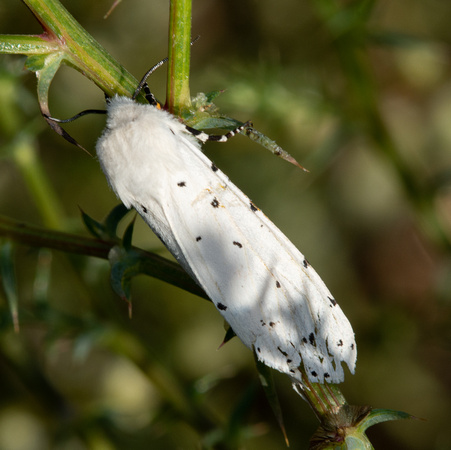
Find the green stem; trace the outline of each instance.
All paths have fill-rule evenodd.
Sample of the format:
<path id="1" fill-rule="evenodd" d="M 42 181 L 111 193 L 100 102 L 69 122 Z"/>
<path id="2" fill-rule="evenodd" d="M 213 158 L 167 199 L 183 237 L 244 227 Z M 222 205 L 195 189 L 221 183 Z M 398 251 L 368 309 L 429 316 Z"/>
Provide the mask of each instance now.
<path id="1" fill-rule="evenodd" d="M 49 41 L 49 51 L 55 51 L 54 47 L 57 43 L 59 51 L 63 51 L 65 61 L 99 86 L 107 95 L 111 96 L 115 94 L 131 96 L 139 82 L 115 60 L 108 53 L 67 11 L 58 0 L 23 0 L 41 24 L 45 31 L 41 38 L 45 41 Z M 42 44 L 39 48 L 38 41 L 34 42 L 36 52 L 45 50 Z"/>
<path id="2" fill-rule="evenodd" d="M 119 245 L 119 241 L 108 241 L 83 237 L 71 234 L 48 230 L 22 223 L 12 219 L 0 215 L 0 235 L 22 244 L 34 247 L 55 249 L 65 252 L 107 259 L 110 251 L 112 247 Z M 137 248 L 132 249 L 141 257 L 142 263 L 140 267 L 142 273 L 161 280 L 178 287 L 203 298 L 208 299 L 206 295 L 189 276 L 178 264 L 156 255 Z"/>
<path id="3" fill-rule="evenodd" d="M 190 62 L 191 32 L 191 20 L 192 0 L 171 0 L 170 7 L 169 40 L 169 63 L 167 89 L 167 108 L 172 113 L 177 114 L 189 108 L 191 103 L 190 96 L 189 82 Z"/>
<path id="4" fill-rule="evenodd" d="M 0 53 L 38 55 L 62 52 L 64 61 L 70 65 L 96 84 L 109 96 L 118 95 L 132 95 L 138 83 L 136 79 L 115 60 L 108 53 L 68 12 L 58 0 L 22 0 L 32 12 L 44 28 L 44 33 L 40 36 L 6 35 L 0 36 Z M 169 63 L 167 93 L 167 107 L 174 114 L 190 107 L 189 73 L 190 65 L 191 23 L 192 0 L 172 0 L 170 6 L 169 41 Z"/>
<path id="5" fill-rule="evenodd" d="M 14 54 L 35 55 L 46 54 L 58 51 L 61 47 L 55 42 L 49 41 L 49 40 L 39 36 L 21 35 L 0 35 L 0 54 Z"/>

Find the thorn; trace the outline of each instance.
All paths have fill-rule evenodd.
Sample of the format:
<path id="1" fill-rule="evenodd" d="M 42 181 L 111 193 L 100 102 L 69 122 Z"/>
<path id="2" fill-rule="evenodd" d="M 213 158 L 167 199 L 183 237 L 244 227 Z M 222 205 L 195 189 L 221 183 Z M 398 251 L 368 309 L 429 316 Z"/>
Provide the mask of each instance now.
<path id="1" fill-rule="evenodd" d="M 109 16 L 120 2 L 122 1 L 120 0 L 115 0 L 113 4 L 104 16 L 103 19 L 107 19 Z"/>

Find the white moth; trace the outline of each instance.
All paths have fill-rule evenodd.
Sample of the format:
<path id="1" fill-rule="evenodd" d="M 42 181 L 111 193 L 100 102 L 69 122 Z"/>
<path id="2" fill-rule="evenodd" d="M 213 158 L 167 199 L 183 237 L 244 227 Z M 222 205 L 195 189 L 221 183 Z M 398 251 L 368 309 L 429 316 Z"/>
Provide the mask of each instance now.
<path id="1" fill-rule="evenodd" d="M 302 365 L 310 381 L 338 383 L 344 381 L 343 361 L 354 374 L 357 353 L 353 330 L 348 320 L 321 279 L 303 256 L 288 239 L 200 150 L 200 141 L 206 141 L 208 136 L 198 131 L 196 138 L 176 117 L 150 104 L 146 106 L 124 96 L 111 99 L 107 108 L 107 126 L 97 144 L 97 154 L 103 170 L 111 187 L 127 208 L 133 207 L 163 242 L 181 265 L 206 292 L 218 310 L 244 344 L 255 351 L 260 361 L 302 383 Z"/>

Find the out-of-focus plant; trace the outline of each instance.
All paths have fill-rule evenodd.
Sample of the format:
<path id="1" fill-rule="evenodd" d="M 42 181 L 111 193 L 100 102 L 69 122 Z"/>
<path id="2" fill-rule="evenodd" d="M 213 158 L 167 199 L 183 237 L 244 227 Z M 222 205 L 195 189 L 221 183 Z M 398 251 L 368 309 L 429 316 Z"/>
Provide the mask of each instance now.
<path id="1" fill-rule="evenodd" d="M 151 275 L 202 297 L 207 297 L 178 265 L 131 245 L 132 225 L 126 231 L 122 240 L 117 237 L 117 227 L 125 212 L 124 208 L 117 207 L 102 224 L 83 214 L 84 223 L 94 237 L 86 238 L 55 230 L 64 230 L 64 216 L 55 194 L 47 183 L 34 148 L 34 139 L 42 125 L 34 121 L 25 127 L 23 123 L 12 123 L 7 134 L 8 144 L 5 148 L 21 169 L 48 228 L 42 229 L 5 218 L 0 219 L 0 235 L 3 240 L 0 262 L 1 275 L 16 331 L 19 327 L 17 286 L 14 274 L 12 243 L 107 259 L 111 262 L 111 281 L 116 292 L 128 302 L 130 295 L 130 279 L 138 274 Z M 37 75 L 37 93 L 40 109 L 44 116 L 50 116 L 49 91 L 52 80 L 62 64 L 72 67 L 92 81 L 108 96 L 133 94 L 138 82 L 81 27 L 57 0 L 23 0 L 44 28 L 40 36 L 0 35 L 0 53 L 27 55 L 26 67 Z M 243 412 L 237 408 L 226 421 L 219 419 L 184 391 L 179 380 L 151 358 L 139 339 L 119 326 L 104 326 L 100 320 L 87 316 L 78 321 L 77 348 L 81 353 L 98 342 L 133 361 L 158 389 L 171 411 L 195 429 L 202 437 L 204 448 L 234 448 L 248 436 L 258 435 L 257 427 L 233 426 Z M 321 425 L 309 444 L 315 449 L 343 449 L 372 448 L 364 432 L 369 426 L 384 421 L 412 417 L 404 412 L 350 406 L 336 385 L 311 384 L 307 382 L 301 396 L 310 404 Z M 189 86 L 189 71 L 191 36 L 191 1 L 173 0 L 171 4 L 169 38 L 169 63 L 166 108 L 187 120 L 208 127 L 212 125 L 232 128 L 237 122 L 221 115 L 211 108 L 212 114 L 203 115 L 205 102 L 191 102 Z M 359 7 L 340 8 L 337 2 L 315 2 L 315 8 L 335 39 L 338 54 L 345 71 L 352 73 L 365 71 L 365 66 L 356 55 L 342 50 L 343 45 L 349 46 L 349 40 L 360 43 L 367 38 L 365 29 L 353 26 L 370 13 L 373 2 L 365 2 Z M 355 111 L 348 111 L 349 116 L 363 114 L 371 119 L 365 122 L 373 125 L 370 133 L 379 144 L 381 149 L 393 157 L 396 153 L 379 116 L 368 84 L 369 76 L 348 77 L 357 82 L 350 87 L 361 93 L 362 104 L 355 106 Z M 75 431 L 93 448 L 105 442 L 114 442 L 110 418 L 105 410 L 86 415 L 83 423 L 72 423 L 65 432 Z M 32 373 L 37 376 L 32 383 L 36 398 L 52 398 L 42 404 L 50 411 L 72 409 L 52 386 L 39 376 L 36 361 L 28 362 L 11 356 L 7 362 L 23 377 L 28 366 L 34 366 L 24 381 L 30 382 Z M 72 317 L 62 314 L 55 317 L 44 301 L 40 306 L 39 319 L 53 323 L 51 328 L 70 331 L 74 325 Z M 259 371 L 270 403 L 283 429 L 282 417 L 270 374 L 263 366 Z M 421 189 L 395 155 L 395 162 L 407 191 L 416 194 L 411 197 L 419 200 L 418 193 Z M 47 286 L 49 252 L 40 252 L 37 293 Z M 246 132 L 251 139 L 262 143 L 276 154 L 282 151 L 276 144 L 252 128 Z M 50 120 L 50 127 L 72 142 L 77 143 L 61 126 Z M 210 105 L 213 94 L 205 100 Z M 419 209 L 425 204 L 416 200 Z M 437 237 L 443 234 L 435 228 Z"/>

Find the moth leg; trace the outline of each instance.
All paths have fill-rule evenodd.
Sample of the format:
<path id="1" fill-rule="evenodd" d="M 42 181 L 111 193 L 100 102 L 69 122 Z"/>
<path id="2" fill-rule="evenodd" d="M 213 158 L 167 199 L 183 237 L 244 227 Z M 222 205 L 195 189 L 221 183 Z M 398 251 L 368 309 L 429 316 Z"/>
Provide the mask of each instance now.
<path id="1" fill-rule="evenodd" d="M 210 135 L 202 131 L 193 128 L 186 125 L 186 130 L 194 136 L 203 143 L 210 141 L 221 142 L 225 142 L 246 128 L 251 127 L 252 123 L 248 120 L 247 122 L 237 127 L 233 130 L 223 135 Z"/>
<path id="2" fill-rule="evenodd" d="M 156 98 L 152 92 L 151 91 L 146 81 L 142 86 L 139 86 L 135 92 L 135 93 L 140 91 L 138 90 L 144 90 L 146 100 L 147 100 L 149 104 L 158 108 L 159 109 L 161 109 L 161 105 Z"/>

